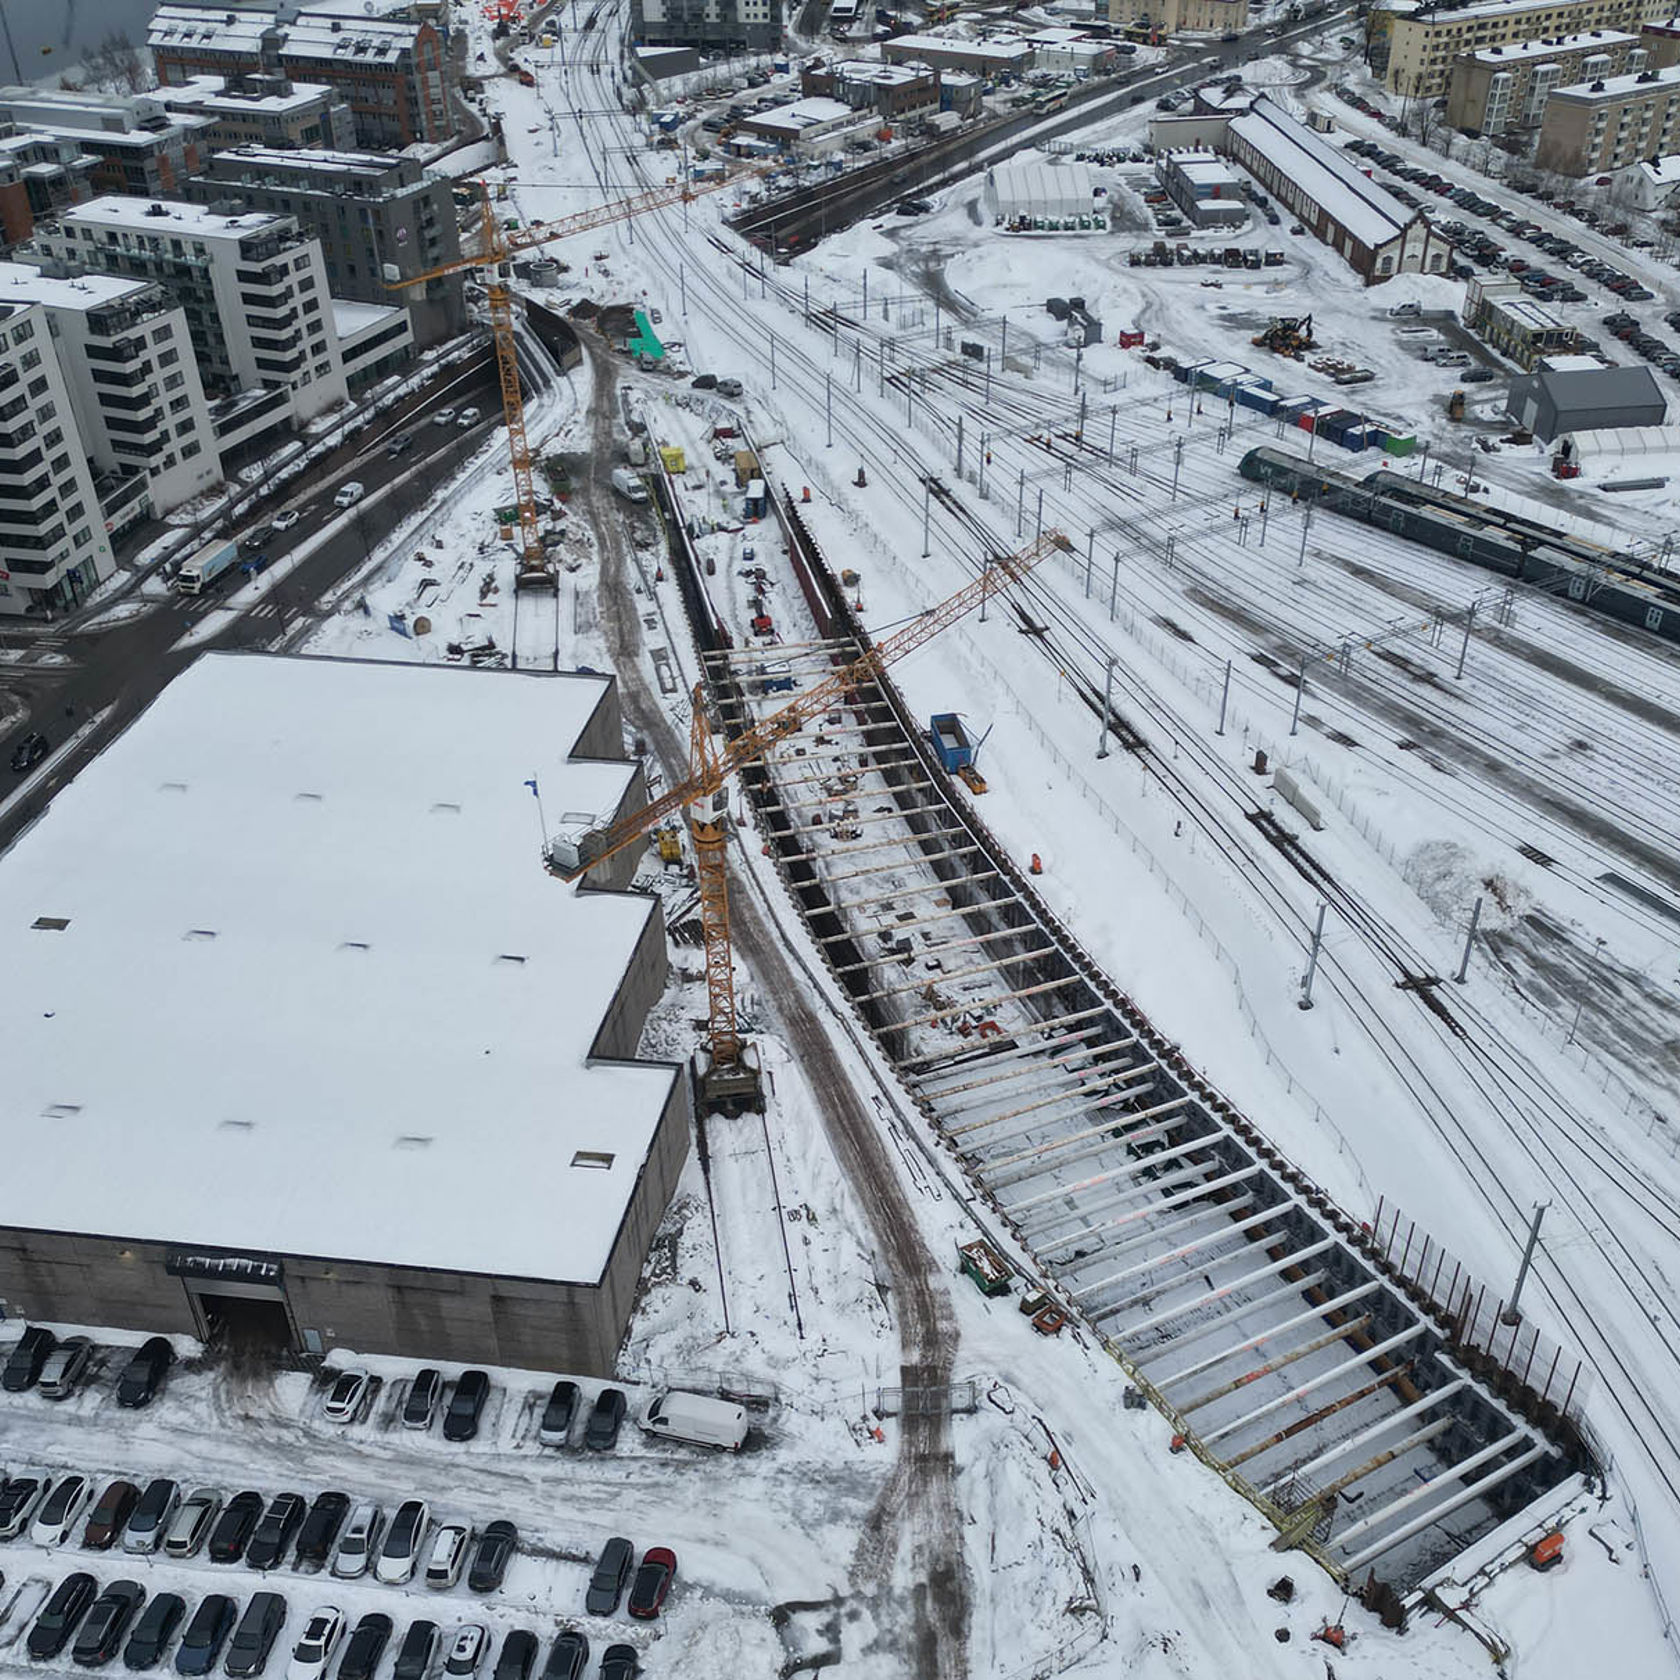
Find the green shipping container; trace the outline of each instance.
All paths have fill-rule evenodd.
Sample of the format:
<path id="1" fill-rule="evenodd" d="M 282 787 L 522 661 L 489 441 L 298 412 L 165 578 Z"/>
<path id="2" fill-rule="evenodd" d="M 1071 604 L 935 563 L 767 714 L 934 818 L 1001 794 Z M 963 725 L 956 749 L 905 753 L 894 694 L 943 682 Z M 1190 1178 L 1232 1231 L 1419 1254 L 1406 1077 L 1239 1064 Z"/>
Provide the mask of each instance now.
<path id="1" fill-rule="evenodd" d="M 1417 445 L 1415 435 L 1390 434 L 1383 447 L 1388 454 L 1400 457 L 1408 456 L 1415 452 Z"/>

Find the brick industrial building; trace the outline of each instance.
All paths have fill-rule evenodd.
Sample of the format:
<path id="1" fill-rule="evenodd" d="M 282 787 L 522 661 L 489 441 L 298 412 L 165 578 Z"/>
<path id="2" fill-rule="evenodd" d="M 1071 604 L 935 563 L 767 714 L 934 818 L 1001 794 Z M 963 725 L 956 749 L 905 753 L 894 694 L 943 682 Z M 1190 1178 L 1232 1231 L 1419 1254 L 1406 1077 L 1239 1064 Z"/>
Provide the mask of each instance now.
<path id="1" fill-rule="evenodd" d="M 13 1064 L 0 1091 L 0 1295 L 6 1315 L 209 1337 L 224 1328 L 310 1353 L 344 1350 L 605 1375 L 612 1371 L 649 1249 L 688 1150 L 688 1081 L 681 1065 L 635 1058 L 644 1021 L 666 984 L 666 942 L 658 898 L 621 891 L 635 857 L 615 858 L 594 891 L 549 876 L 531 828 L 542 810 L 627 811 L 645 798 L 640 768 L 624 759 L 616 680 L 597 676 L 488 673 L 449 667 L 212 653 L 200 659 L 66 789 L 0 863 L 0 965 L 31 1006 L 15 1020 Z M 123 834 L 123 867 L 108 865 L 112 833 Z"/>

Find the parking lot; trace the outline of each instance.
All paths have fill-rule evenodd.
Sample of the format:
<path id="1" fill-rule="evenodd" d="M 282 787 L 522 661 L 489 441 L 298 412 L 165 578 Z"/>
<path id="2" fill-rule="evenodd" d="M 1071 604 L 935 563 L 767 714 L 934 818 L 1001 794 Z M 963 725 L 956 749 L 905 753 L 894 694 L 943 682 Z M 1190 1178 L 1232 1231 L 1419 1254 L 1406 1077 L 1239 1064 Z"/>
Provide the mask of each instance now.
<path id="1" fill-rule="evenodd" d="M 673 1672 L 659 1646 L 670 1631 L 738 1615 L 687 1579 L 706 1520 L 659 1525 L 674 1485 L 725 1492 L 733 1459 L 702 1447 L 645 1438 L 635 1423 L 655 1392 L 521 1374 L 426 1370 L 390 1360 L 340 1362 L 317 1373 L 268 1371 L 196 1359 L 189 1344 L 142 1404 L 123 1403 L 118 1386 L 137 1349 L 89 1346 L 80 1383 L 51 1399 L 36 1384 L 0 1395 L 0 1670 L 72 1670 L 114 1665 L 184 1674 L 336 1676 L 338 1680 L 594 1680 Z M 445 1438 L 451 1417 L 472 1413 L 471 1435 Z"/>

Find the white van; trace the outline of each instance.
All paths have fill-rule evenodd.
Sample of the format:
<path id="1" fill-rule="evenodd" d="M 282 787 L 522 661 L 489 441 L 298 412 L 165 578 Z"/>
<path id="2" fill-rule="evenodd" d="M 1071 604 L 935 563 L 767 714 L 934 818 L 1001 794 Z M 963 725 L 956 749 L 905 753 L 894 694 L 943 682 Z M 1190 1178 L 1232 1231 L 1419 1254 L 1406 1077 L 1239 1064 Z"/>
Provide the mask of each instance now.
<path id="1" fill-rule="evenodd" d="M 636 473 L 625 467 L 616 467 L 611 474 L 611 482 L 614 489 L 633 504 L 642 505 L 648 503 L 648 493 L 645 485 Z"/>
<path id="2" fill-rule="evenodd" d="M 639 1426 L 651 1435 L 734 1451 L 739 1450 L 749 1430 L 746 1409 L 737 1404 L 689 1392 L 672 1390 L 657 1396 L 645 1410 Z"/>

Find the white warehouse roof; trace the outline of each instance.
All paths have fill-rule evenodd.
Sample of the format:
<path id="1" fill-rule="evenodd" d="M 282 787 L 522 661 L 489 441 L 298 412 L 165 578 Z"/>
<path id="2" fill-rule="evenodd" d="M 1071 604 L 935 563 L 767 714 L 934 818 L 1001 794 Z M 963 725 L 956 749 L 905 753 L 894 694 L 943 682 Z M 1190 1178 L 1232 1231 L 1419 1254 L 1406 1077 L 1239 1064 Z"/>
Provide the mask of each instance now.
<path id="1" fill-rule="evenodd" d="M 590 1063 L 589 1051 L 653 910 L 649 898 L 566 887 L 542 868 L 539 811 L 613 811 L 634 774 L 631 765 L 568 758 L 606 690 L 607 678 L 210 653 L 175 680 L 129 730 L 75 779 L 0 863 L 0 972 L 7 974 L 7 1071 L 0 1089 L 0 1225 L 588 1284 L 601 1276 L 678 1070 L 666 1064 Z M 612 1164 L 573 1164 L 584 1151 Z"/>
<path id="2" fill-rule="evenodd" d="M 1019 216 L 1057 218 L 1090 214 L 1093 207 L 1093 190 L 1098 183 L 1089 167 L 1077 164 L 1021 163 L 997 166 L 989 172 L 988 183 L 998 216 L 1008 220 Z"/>

